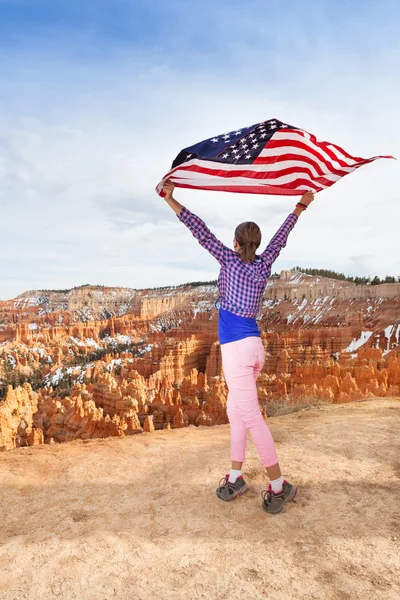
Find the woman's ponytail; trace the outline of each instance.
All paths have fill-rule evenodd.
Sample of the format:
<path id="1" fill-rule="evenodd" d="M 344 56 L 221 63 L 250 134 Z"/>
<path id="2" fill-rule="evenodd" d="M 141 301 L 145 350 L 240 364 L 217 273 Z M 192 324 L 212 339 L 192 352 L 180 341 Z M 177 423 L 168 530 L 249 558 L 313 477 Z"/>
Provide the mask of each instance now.
<path id="1" fill-rule="evenodd" d="M 253 241 L 249 241 L 239 248 L 237 252 L 243 262 L 248 263 L 253 261 L 254 260 L 257 247 L 256 243 Z"/>
<path id="2" fill-rule="evenodd" d="M 253 222 L 243 222 L 235 229 L 235 238 L 239 245 L 237 252 L 242 261 L 246 263 L 252 262 L 255 258 L 257 249 L 261 242 L 261 231 L 257 224 Z"/>

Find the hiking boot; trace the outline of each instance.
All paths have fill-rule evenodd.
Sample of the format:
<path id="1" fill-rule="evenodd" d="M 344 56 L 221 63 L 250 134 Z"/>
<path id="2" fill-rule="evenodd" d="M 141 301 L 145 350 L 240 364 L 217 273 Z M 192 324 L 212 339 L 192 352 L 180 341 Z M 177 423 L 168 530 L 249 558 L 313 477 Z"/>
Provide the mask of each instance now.
<path id="1" fill-rule="evenodd" d="M 272 491 L 271 485 L 269 485 L 267 490 L 262 491 L 261 493 L 263 500 L 262 506 L 265 511 L 271 514 L 276 514 L 282 511 L 285 504 L 294 501 L 296 497 L 297 493 L 297 487 L 289 483 L 285 480 L 283 484 L 281 492 L 276 493 Z"/>
<path id="2" fill-rule="evenodd" d="M 247 492 L 250 488 L 244 480 L 242 476 L 239 476 L 234 483 L 229 482 L 229 473 L 224 477 L 226 478 L 221 479 L 219 486 L 216 490 L 216 493 L 219 498 L 225 501 L 230 501 Z"/>

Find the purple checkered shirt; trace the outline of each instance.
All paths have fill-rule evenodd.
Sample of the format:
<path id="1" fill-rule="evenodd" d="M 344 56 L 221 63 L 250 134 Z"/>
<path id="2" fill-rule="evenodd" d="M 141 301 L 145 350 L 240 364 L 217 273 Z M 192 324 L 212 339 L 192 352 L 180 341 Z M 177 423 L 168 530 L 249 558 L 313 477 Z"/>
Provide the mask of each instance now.
<path id="1" fill-rule="evenodd" d="M 274 262 L 279 255 L 281 250 L 286 244 L 288 236 L 299 218 L 291 212 L 261 255 L 257 255 L 255 260 L 251 263 L 244 263 L 235 251 L 222 244 L 199 217 L 189 211 L 186 207 L 182 207 L 181 211 L 177 218 L 186 225 L 198 242 L 222 265 L 218 279 L 219 298 L 220 306 L 224 309 L 240 316 L 253 318 L 257 316 L 270 272 Z"/>

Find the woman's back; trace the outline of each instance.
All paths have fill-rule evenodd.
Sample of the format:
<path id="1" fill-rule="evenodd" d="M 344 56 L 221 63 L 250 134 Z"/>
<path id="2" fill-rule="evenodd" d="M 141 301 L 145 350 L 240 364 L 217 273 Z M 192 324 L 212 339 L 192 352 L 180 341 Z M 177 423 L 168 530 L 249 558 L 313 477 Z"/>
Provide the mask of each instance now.
<path id="1" fill-rule="evenodd" d="M 220 306 L 224 309 L 230 311 L 239 316 L 253 318 L 257 315 L 273 263 L 286 243 L 289 234 L 297 221 L 297 217 L 294 213 L 290 214 L 266 247 L 264 251 L 251 262 L 244 262 L 236 251 L 232 250 L 220 242 L 199 217 L 189 211 L 186 207 L 182 207 L 178 217 L 188 228 L 201 245 L 217 259 L 221 266 L 218 282 Z"/>
<path id="2" fill-rule="evenodd" d="M 269 277 L 271 272 L 271 268 L 267 261 L 258 255 L 251 263 L 244 263 L 240 258 L 236 252 L 232 251 L 232 256 L 221 269 L 218 279 L 219 299 L 221 307 L 243 317 L 254 317 L 257 315 L 266 286 Z"/>

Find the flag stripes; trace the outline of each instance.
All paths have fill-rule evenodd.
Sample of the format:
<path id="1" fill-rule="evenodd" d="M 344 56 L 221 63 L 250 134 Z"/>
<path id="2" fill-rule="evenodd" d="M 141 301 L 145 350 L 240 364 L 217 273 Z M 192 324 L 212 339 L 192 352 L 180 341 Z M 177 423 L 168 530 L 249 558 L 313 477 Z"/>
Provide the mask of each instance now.
<path id="1" fill-rule="evenodd" d="M 233 133 L 216 136 L 193 146 L 181 152 L 173 163 L 179 163 L 163 179 L 156 188 L 160 194 L 164 180 L 169 179 L 178 187 L 263 194 L 300 195 L 307 190 L 320 191 L 329 187 L 342 177 L 379 158 L 394 158 L 390 156 L 377 156 L 366 159 L 352 156 L 335 144 L 320 141 L 313 135 L 301 129 L 291 127 L 275 119 L 244 129 L 242 137 L 235 136 L 229 144 Z"/>

